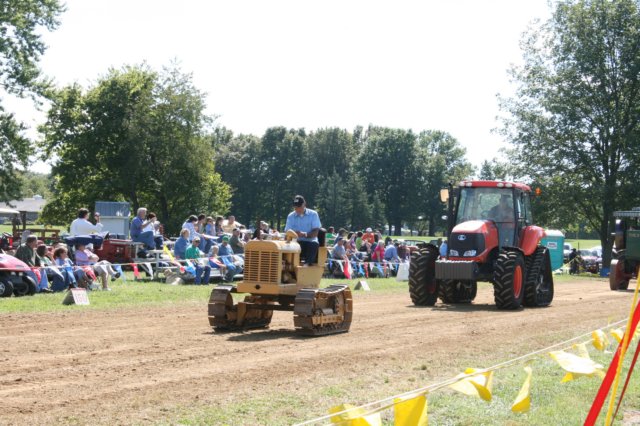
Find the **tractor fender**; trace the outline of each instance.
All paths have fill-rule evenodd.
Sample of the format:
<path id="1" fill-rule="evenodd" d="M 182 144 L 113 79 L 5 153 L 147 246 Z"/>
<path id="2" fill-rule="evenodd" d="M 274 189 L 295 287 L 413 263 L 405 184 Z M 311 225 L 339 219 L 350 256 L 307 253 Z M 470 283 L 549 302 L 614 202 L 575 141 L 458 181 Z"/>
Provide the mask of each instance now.
<path id="1" fill-rule="evenodd" d="M 520 240 L 520 248 L 524 255 L 527 256 L 531 255 L 535 251 L 541 240 L 546 234 L 545 230 L 538 226 L 528 226 L 522 229 L 522 236 Z"/>

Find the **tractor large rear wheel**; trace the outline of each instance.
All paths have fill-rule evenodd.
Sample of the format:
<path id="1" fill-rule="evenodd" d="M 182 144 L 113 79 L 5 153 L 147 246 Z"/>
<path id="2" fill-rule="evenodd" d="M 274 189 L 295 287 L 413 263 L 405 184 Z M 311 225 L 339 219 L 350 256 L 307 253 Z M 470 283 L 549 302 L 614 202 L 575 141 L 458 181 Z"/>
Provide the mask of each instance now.
<path id="1" fill-rule="evenodd" d="M 477 281 L 471 281 L 445 280 L 439 283 L 440 291 L 439 295 L 443 303 L 470 303 L 475 299 L 477 292 Z"/>
<path id="2" fill-rule="evenodd" d="M 518 251 L 503 251 L 499 254 L 494 273 L 494 297 L 496 305 L 498 309 L 508 309 L 515 310 L 521 307 L 524 295 L 524 287 L 525 273 L 524 260 L 522 254 Z"/>
<path id="3" fill-rule="evenodd" d="M 553 299 L 554 293 L 554 288 L 553 277 L 551 271 L 549 250 L 545 247 L 538 247 L 527 264 L 526 279 L 524 293 L 524 302 L 525 306 L 540 307 L 548 306 Z"/>
<path id="4" fill-rule="evenodd" d="M 439 255 L 436 247 L 432 246 L 428 246 L 413 252 L 411 257 L 409 275 L 409 290 L 411 299 L 414 305 L 423 306 L 432 306 L 436 303 L 439 292 L 439 284 L 435 277 L 435 262 Z"/>
<path id="5" fill-rule="evenodd" d="M 631 274 L 628 274 L 625 270 L 625 258 L 623 255 L 616 259 L 611 260 L 610 268 L 609 281 L 611 291 L 620 290 L 627 290 L 631 276 Z"/>

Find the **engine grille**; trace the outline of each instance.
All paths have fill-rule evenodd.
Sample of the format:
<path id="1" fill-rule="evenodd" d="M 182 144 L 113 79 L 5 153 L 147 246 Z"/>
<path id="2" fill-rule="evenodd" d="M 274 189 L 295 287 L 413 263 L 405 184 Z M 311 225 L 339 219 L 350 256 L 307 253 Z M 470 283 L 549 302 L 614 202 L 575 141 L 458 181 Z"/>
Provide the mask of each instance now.
<path id="1" fill-rule="evenodd" d="M 476 250 L 478 254 L 485 250 L 485 245 L 484 234 L 480 233 L 452 233 L 449 239 L 450 244 L 449 249 L 458 250 L 460 256 L 462 256 L 465 251 L 470 250 Z"/>
<path id="2" fill-rule="evenodd" d="M 279 284 L 279 279 L 278 273 L 279 267 L 280 257 L 278 252 L 245 251 L 244 278 L 247 281 L 253 281 L 258 282 Z"/>

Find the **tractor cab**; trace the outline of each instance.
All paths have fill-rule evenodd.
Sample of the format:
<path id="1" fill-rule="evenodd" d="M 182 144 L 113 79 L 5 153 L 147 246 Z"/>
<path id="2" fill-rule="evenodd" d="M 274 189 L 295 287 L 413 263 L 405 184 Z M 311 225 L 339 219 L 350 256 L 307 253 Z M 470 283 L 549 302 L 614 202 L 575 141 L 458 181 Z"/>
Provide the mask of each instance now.
<path id="1" fill-rule="evenodd" d="M 614 212 L 615 223 L 614 244 L 611 261 L 609 278 L 611 290 L 627 290 L 629 281 L 637 276 L 640 269 L 640 207 L 636 207 L 630 211 L 618 211 Z"/>
<path id="2" fill-rule="evenodd" d="M 449 225 L 448 257 L 480 260 L 484 262 L 489 256 L 494 258 L 502 247 L 520 247 L 525 233 L 522 231 L 532 223 L 531 211 L 529 195 L 531 190 L 525 185 L 520 184 L 486 181 L 470 181 L 461 183 L 459 187 L 452 191 L 454 196 L 450 201 L 449 211 L 451 219 Z"/>

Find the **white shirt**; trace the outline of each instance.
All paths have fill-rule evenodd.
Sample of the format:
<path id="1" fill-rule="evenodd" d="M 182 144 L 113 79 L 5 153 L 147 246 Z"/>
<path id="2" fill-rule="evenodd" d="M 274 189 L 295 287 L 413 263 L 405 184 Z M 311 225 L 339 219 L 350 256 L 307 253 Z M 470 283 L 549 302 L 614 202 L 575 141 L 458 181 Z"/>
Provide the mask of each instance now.
<path id="1" fill-rule="evenodd" d="M 76 235 L 84 235 L 101 232 L 103 225 L 102 223 L 98 223 L 95 225 L 90 222 L 87 219 L 77 218 L 71 223 L 70 230 L 70 234 L 75 236 Z"/>

